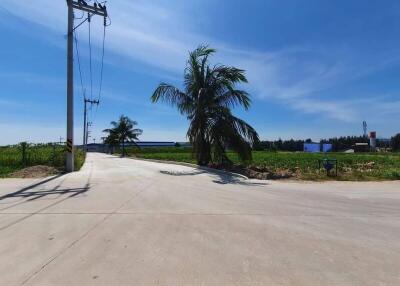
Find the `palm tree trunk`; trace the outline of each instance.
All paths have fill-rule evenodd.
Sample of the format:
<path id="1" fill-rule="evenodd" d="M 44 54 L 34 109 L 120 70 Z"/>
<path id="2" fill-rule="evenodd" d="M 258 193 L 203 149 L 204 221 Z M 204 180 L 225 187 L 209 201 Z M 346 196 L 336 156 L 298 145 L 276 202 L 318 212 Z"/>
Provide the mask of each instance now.
<path id="1" fill-rule="evenodd" d="M 202 133 L 201 139 L 200 137 L 199 142 L 197 142 L 197 150 L 198 154 L 197 155 L 198 161 L 198 165 L 205 166 L 209 164 L 211 158 L 210 154 L 211 150 L 209 144 L 205 138 L 204 140 L 204 136 Z"/>

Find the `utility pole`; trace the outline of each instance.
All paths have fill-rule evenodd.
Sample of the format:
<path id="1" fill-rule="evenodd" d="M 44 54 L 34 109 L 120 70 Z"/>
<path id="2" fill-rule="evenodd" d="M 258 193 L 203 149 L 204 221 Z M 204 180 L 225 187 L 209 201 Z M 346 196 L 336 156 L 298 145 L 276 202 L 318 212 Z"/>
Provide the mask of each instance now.
<path id="1" fill-rule="evenodd" d="M 87 110 L 86 103 L 87 105 L 86 98 L 85 96 L 84 99 L 84 121 L 83 136 L 82 141 L 83 139 L 83 144 L 84 152 L 86 152 L 86 129 L 87 131 L 86 127 L 87 115 Z"/>
<path id="2" fill-rule="evenodd" d="M 365 138 L 369 137 L 367 135 L 367 122 L 365 121 L 363 121 L 363 134 L 364 138 Z"/>
<path id="3" fill-rule="evenodd" d="M 86 97 L 84 97 L 84 125 L 83 142 L 84 149 L 86 152 L 87 139 L 87 135 L 86 135 L 88 130 L 87 123 L 87 103 L 90 103 L 91 105 L 96 104 L 98 105 L 99 104 L 99 100 L 94 100 L 86 99 Z"/>
<path id="4" fill-rule="evenodd" d="M 68 6 L 68 26 L 67 61 L 67 141 L 67 147 L 66 170 L 68 172 L 74 172 L 74 161 L 73 138 L 73 42 L 74 16 L 73 11 L 72 0 L 67 0 Z"/>
<path id="5" fill-rule="evenodd" d="M 74 9 L 80 10 L 88 13 L 88 19 L 93 15 L 98 15 L 104 17 L 105 22 L 108 15 L 106 6 L 99 4 L 95 2 L 93 5 L 87 4 L 87 2 L 83 0 L 66 0 L 68 8 L 68 24 L 67 57 L 67 141 L 66 139 L 67 147 L 66 171 L 70 172 L 74 171 L 74 152 L 73 148 L 74 142 L 73 137 L 74 133 L 73 126 L 74 121 L 73 118 L 74 114 L 73 109 L 74 98 L 73 83 L 73 43 L 74 21 Z"/>
<path id="6" fill-rule="evenodd" d="M 88 139 L 90 137 L 89 135 L 90 131 L 89 130 L 89 126 L 93 125 L 92 124 L 92 122 L 87 122 L 86 125 L 86 132 L 85 141 L 85 145 L 87 145 Z"/>

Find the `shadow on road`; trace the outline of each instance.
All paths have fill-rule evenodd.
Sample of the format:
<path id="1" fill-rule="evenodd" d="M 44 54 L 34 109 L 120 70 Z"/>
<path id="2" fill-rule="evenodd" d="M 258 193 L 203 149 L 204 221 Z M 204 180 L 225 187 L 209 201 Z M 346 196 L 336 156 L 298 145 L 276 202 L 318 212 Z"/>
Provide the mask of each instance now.
<path id="1" fill-rule="evenodd" d="M 192 176 L 207 173 L 206 171 L 201 171 L 185 172 L 181 172 L 165 171 L 161 170 L 160 173 L 173 176 Z"/>
<path id="2" fill-rule="evenodd" d="M 0 197 L 0 201 L 8 198 L 24 198 L 28 199 L 25 201 L 33 201 L 47 196 L 56 195 L 69 195 L 69 197 L 74 197 L 78 195 L 82 194 L 88 191 L 89 189 L 89 185 L 85 185 L 84 187 L 78 188 L 72 188 L 60 189 L 56 188 L 49 190 L 31 191 L 27 191 L 29 190 L 22 192 L 18 191 L 18 192 L 8 194 L 4 196 Z"/>
<path id="3" fill-rule="evenodd" d="M 204 174 L 208 174 L 214 177 L 215 179 L 211 181 L 214 183 L 223 185 L 228 184 L 232 184 L 250 186 L 263 186 L 268 185 L 268 183 L 258 182 L 254 182 L 248 181 L 237 176 L 232 174 L 226 173 L 221 172 L 216 170 L 205 170 L 199 169 L 195 171 L 184 172 L 168 171 L 162 170 L 159 172 L 166 175 L 175 176 L 194 176 Z"/>
<path id="4" fill-rule="evenodd" d="M 37 187 L 47 183 L 64 176 L 66 174 L 60 174 L 55 176 L 54 176 L 41 181 L 23 188 L 15 192 L 1 196 L 0 199 L 0 201 L 11 197 L 17 197 L 22 194 L 29 190 L 33 189 Z"/>
<path id="5" fill-rule="evenodd" d="M 90 176 L 86 183 L 83 187 L 73 188 L 60 188 L 61 184 L 65 181 L 66 177 L 63 177 L 67 174 L 61 174 L 56 176 L 46 179 L 34 184 L 30 185 L 12 193 L 7 194 L 0 197 L 0 201 L 11 198 L 16 198 L 27 199 L 23 202 L 32 201 L 45 197 L 53 195 L 70 195 L 67 197 L 74 197 L 87 192 L 90 188 Z M 59 184 L 52 188 L 48 190 L 33 190 L 36 188 L 59 178 L 63 178 Z"/>
<path id="6" fill-rule="evenodd" d="M 66 174 L 63 174 L 49 178 L 29 186 L 17 191 L 0 197 L 0 201 L 10 198 L 20 198 L 20 201 L 16 203 L 12 202 L 10 206 L 0 209 L 0 212 L 14 207 L 23 204 L 49 196 L 55 195 L 57 196 L 50 199 L 54 201 L 49 204 L 45 204 L 43 207 L 16 220 L 11 222 L 8 224 L 0 227 L 0 231 L 8 228 L 25 220 L 34 215 L 44 211 L 54 206 L 63 202 L 68 199 L 85 193 L 89 191 L 91 186 L 90 182 L 92 177 L 92 169 L 91 169 L 85 185 L 82 187 L 73 188 L 69 187 L 65 188 L 60 188 L 67 178 Z M 56 186 L 52 187 L 48 190 L 43 190 L 43 189 L 35 191 L 33 189 L 56 179 L 58 178 L 62 178 Z"/>

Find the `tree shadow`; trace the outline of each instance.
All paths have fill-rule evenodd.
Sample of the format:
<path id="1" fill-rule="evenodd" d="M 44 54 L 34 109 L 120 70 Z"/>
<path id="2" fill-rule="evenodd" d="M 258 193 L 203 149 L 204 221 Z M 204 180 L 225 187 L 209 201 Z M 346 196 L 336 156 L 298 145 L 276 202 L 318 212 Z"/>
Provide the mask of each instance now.
<path id="1" fill-rule="evenodd" d="M 162 170 L 159 172 L 166 175 L 177 176 L 192 176 L 207 173 L 206 171 L 199 171 L 185 172 L 179 171 L 181 172 L 173 171 L 166 171 Z"/>
<path id="2" fill-rule="evenodd" d="M 223 185 L 229 184 L 233 184 L 247 186 L 264 186 L 269 185 L 268 183 L 260 182 L 255 182 L 244 179 L 240 179 L 236 177 L 232 176 L 218 176 L 220 177 L 216 180 L 213 180 L 212 182 Z"/>
<path id="3" fill-rule="evenodd" d="M 183 172 L 161 170 L 160 173 L 167 175 L 176 176 L 194 176 L 204 174 L 208 174 L 215 178 L 211 181 L 214 183 L 223 185 L 230 184 L 249 186 L 265 186 L 269 183 L 249 181 L 234 174 L 227 173 L 217 170 L 213 170 L 208 168 L 205 170 L 200 167 L 198 167 L 195 171 Z"/>

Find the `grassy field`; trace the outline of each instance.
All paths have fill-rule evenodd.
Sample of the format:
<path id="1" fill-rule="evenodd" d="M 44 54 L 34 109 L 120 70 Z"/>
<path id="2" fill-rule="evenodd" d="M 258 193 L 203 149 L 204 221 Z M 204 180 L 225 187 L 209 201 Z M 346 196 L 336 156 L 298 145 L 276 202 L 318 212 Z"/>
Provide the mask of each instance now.
<path id="1" fill-rule="evenodd" d="M 12 146 L 0 147 L 0 177 L 5 177 L 10 174 L 25 167 L 40 165 L 52 166 L 62 171 L 65 165 L 65 147 L 56 145 L 54 149 L 52 145 L 28 145 L 25 150 L 25 156 L 23 156 L 23 149 L 21 145 Z M 80 150 L 76 150 L 75 155 L 75 168 L 79 170 L 84 162 L 84 153 Z"/>
<path id="2" fill-rule="evenodd" d="M 242 169 L 254 170 L 260 173 L 265 173 L 276 174 L 278 178 L 280 174 L 286 174 L 293 178 L 307 180 L 323 180 L 327 179 L 348 180 L 358 180 L 362 181 L 371 180 L 396 180 L 400 179 L 400 153 L 355 153 L 351 154 L 341 153 L 328 153 L 328 159 L 338 159 L 338 177 L 327 177 L 326 173 L 322 168 L 318 170 L 318 159 L 324 159 L 326 155 L 298 152 L 281 152 L 253 151 L 253 161 L 247 164 L 242 164 L 235 153 L 228 153 L 229 158 L 237 165 L 241 165 Z M 166 148 L 144 148 L 140 150 L 134 149 L 128 149 L 128 153 L 144 159 L 154 159 L 172 161 L 195 163 L 190 148 L 177 148 L 170 147 Z"/>

